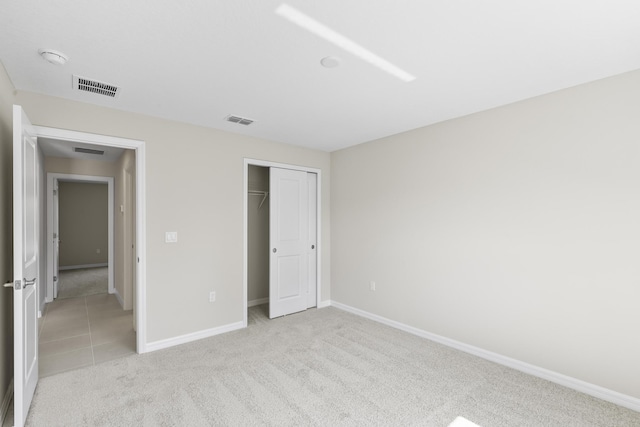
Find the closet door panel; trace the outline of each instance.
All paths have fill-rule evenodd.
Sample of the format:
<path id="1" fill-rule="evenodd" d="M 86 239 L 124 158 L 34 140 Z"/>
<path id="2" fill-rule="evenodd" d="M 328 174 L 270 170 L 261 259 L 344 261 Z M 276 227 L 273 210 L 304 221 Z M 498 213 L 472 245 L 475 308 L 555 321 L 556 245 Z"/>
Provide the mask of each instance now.
<path id="1" fill-rule="evenodd" d="M 276 168 L 270 168 L 270 248 L 269 317 L 273 318 L 305 310 L 307 308 L 308 284 L 309 210 L 307 172 Z"/>

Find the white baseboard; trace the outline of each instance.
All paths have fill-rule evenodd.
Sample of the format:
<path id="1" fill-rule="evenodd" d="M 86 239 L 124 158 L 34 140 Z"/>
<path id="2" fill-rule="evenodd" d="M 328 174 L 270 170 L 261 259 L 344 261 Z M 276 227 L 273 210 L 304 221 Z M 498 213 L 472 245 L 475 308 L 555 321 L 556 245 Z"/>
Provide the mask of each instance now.
<path id="1" fill-rule="evenodd" d="M 264 304 L 269 303 L 269 298 L 267 297 L 265 298 L 264 298 L 248 301 L 248 307 L 251 307 Z M 323 308 L 331 306 L 331 302 L 332 301 L 328 300 L 326 301 L 322 301 L 315 306 L 318 308 Z"/>
<path id="2" fill-rule="evenodd" d="M 111 293 L 115 296 L 119 303 L 122 309 L 123 307 L 124 309 L 124 303 L 123 299 L 117 290 L 117 289 L 114 288 L 113 292 Z"/>
<path id="3" fill-rule="evenodd" d="M 147 343 L 144 350 L 145 353 L 167 348 L 206 338 L 244 328 L 243 322 L 242 321 L 218 327 L 171 338 Z"/>
<path id="4" fill-rule="evenodd" d="M 265 298 L 257 299 L 249 301 L 247 302 L 248 307 L 251 307 L 264 304 L 269 303 L 269 298 L 267 297 Z"/>
<path id="5" fill-rule="evenodd" d="M 317 304 L 317 308 L 324 308 L 328 307 L 332 305 L 332 301 L 330 300 L 324 300 L 326 301 L 321 301 Z"/>
<path id="6" fill-rule="evenodd" d="M 92 268 L 104 267 L 108 267 L 108 263 L 99 263 L 97 264 L 91 264 L 79 265 L 63 266 L 59 266 L 59 270 L 61 271 L 66 270 L 81 269 Z"/>
<path id="7" fill-rule="evenodd" d="M 0 425 L 4 425 L 4 422 L 13 397 L 14 385 L 13 378 L 10 382 L 8 387 L 4 395 L 0 409 Z"/>
<path id="8" fill-rule="evenodd" d="M 369 319 L 439 343 L 482 358 L 517 370 L 552 382 L 609 402 L 640 412 L 640 399 L 630 396 L 593 384 L 511 358 L 451 339 L 416 328 L 381 316 L 331 300 L 330 305 L 337 308 Z"/>

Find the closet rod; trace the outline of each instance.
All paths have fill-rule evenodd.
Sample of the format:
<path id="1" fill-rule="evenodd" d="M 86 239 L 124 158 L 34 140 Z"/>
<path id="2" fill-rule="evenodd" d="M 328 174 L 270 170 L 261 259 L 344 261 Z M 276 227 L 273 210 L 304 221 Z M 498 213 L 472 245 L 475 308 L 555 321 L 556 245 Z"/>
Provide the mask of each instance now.
<path id="1" fill-rule="evenodd" d="M 258 208 L 258 210 L 260 209 L 267 198 L 269 193 L 265 191 L 251 190 L 248 191 L 249 195 L 256 195 L 263 196 L 263 198 Z"/>

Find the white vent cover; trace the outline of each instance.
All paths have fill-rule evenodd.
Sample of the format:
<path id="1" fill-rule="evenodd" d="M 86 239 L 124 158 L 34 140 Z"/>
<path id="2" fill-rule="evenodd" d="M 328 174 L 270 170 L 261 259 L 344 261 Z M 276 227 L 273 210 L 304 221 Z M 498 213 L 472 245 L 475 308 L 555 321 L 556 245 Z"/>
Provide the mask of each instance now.
<path id="1" fill-rule="evenodd" d="M 253 120 L 233 115 L 230 115 L 225 118 L 226 122 L 227 121 L 247 126 L 253 123 L 255 121 Z"/>
<path id="2" fill-rule="evenodd" d="M 120 88 L 114 85 L 83 77 L 73 75 L 73 89 L 97 94 L 107 96 L 112 98 L 116 98 L 120 92 Z"/>

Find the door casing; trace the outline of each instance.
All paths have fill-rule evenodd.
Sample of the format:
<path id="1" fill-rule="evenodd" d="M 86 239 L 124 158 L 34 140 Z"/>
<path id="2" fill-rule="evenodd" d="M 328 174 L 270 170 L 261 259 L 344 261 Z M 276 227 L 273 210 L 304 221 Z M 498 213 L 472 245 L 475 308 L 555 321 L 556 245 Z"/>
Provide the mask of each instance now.
<path id="1" fill-rule="evenodd" d="M 61 181 L 81 182 L 90 183 L 106 183 L 108 186 L 108 294 L 115 294 L 114 276 L 114 177 L 108 177 L 70 174 L 52 173 L 47 173 L 46 205 L 47 217 L 47 266 L 46 289 L 45 301 L 48 303 L 53 301 L 54 297 L 54 285 L 53 280 L 55 267 L 54 252 L 54 245 L 52 233 L 54 229 L 54 212 L 53 193 L 56 182 Z"/>
<path id="2" fill-rule="evenodd" d="M 147 340 L 146 335 L 147 330 L 146 319 L 146 231 L 145 223 L 146 219 L 146 193 L 145 178 L 146 174 L 145 163 L 145 141 L 75 131 L 41 126 L 34 126 L 38 137 L 64 141 L 85 143 L 102 146 L 116 147 L 126 149 L 131 149 L 135 151 L 136 215 L 136 255 L 138 263 L 136 269 L 136 284 L 135 288 L 136 296 L 135 320 L 136 328 L 136 349 L 139 354 L 148 352 L 146 344 Z"/>
<path id="3" fill-rule="evenodd" d="M 248 302 L 247 298 L 248 294 L 248 173 L 250 165 L 288 169 L 315 173 L 317 177 L 316 206 L 317 214 L 316 220 L 317 228 L 317 234 L 316 249 L 317 253 L 316 264 L 316 295 L 317 307 L 321 307 L 321 294 L 322 288 L 321 284 L 322 258 L 322 237 L 321 229 L 322 219 L 321 214 L 322 210 L 321 199 L 321 194 L 322 172 L 320 169 L 255 159 L 245 158 L 244 163 L 243 188 L 243 326 L 247 328 L 248 322 Z"/>

